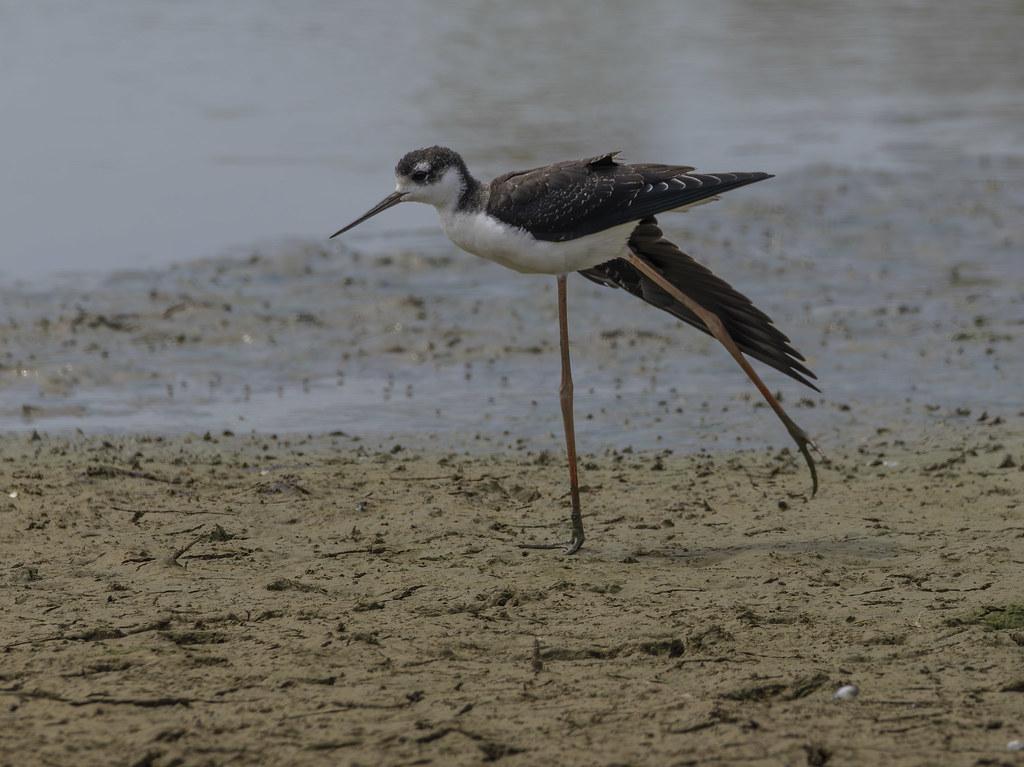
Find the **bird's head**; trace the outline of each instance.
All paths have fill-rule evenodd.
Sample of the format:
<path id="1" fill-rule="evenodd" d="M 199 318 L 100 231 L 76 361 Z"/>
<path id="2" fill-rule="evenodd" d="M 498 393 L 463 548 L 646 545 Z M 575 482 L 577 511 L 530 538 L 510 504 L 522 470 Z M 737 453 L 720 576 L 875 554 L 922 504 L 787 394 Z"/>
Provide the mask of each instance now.
<path id="1" fill-rule="evenodd" d="M 419 202 L 433 205 L 440 210 L 455 210 L 471 179 L 464 161 L 459 154 L 446 147 L 433 146 L 411 151 L 400 160 L 395 169 L 396 186 L 395 191 L 363 215 L 331 236 L 332 238 L 347 231 L 383 211 L 401 202 Z"/>

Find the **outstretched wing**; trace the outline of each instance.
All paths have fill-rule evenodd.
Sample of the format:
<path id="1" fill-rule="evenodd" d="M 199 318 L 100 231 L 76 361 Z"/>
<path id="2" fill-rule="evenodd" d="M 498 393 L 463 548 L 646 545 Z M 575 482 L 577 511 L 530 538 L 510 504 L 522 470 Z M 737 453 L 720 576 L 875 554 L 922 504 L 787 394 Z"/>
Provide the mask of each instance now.
<path id="1" fill-rule="evenodd" d="M 551 241 L 571 240 L 663 212 L 687 206 L 742 186 L 772 177 L 765 173 L 729 173 L 713 174 L 693 173 L 692 167 L 651 164 L 628 165 L 617 162 L 615 152 L 586 160 L 570 161 L 500 176 L 491 183 L 487 213 L 511 225 L 527 229 L 537 239 Z"/>
<path id="2" fill-rule="evenodd" d="M 655 219 L 650 217 L 640 222 L 628 241 L 634 252 L 658 269 L 670 283 L 720 318 L 735 342 L 745 354 L 766 364 L 817 391 L 817 387 L 807 379 L 817 378 L 803 363 L 804 359 L 768 316 L 755 307 L 749 299 L 687 255 L 665 238 Z M 590 280 L 609 287 L 618 287 L 671 314 L 704 332 L 710 332 L 700 319 L 624 259 L 615 259 L 579 273 Z"/>

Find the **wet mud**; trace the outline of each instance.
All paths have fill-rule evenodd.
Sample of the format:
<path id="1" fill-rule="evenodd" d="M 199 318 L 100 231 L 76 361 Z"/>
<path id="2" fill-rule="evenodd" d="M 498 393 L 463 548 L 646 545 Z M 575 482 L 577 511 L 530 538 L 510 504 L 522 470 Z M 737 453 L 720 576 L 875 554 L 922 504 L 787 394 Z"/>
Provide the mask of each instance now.
<path id="1" fill-rule="evenodd" d="M 912 442 L 887 432 L 833 452 L 818 497 L 809 500 L 806 474 L 791 451 L 766 449 L 681 455 L 667 451 L 609 451 L 580 458 L 589 541 L 577 556 L 519 549 L 519 543 L 558 540 L 567 534 L 568 503 L 563 458 L 543 450 L 488 456 L 405 448 L 367 449 L 338 437 L 203 434 L 93 438 L 11 435 L 0 441 L 0 645 L 0 761 L 4 764 L 439 764 L 1015 764 L 1007 744 L 1024 737 L 1024 613 L 1019 580 L 1024 557 L 1024 415 L 934 428 Z M 834 698 L 845 684 L 858 687 L 856 697 Z"/>

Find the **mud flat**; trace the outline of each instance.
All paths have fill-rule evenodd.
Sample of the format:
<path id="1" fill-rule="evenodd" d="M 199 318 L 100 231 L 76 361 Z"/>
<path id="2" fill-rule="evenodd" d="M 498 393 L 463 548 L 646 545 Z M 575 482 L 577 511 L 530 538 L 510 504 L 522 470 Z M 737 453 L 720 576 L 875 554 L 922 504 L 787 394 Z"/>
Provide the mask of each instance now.
<path id="1" fill-rule="evenodd" d="M 225 436 L 5 437 L 0 443 L 0 645 L 0 764 L 90 764 L 506 764 L 1013 764 L 1008 742 L 1024 738 L 1024 430 L 1020 416 L 929 430 L 908 443 L 887 432 L 832 454 L 818 498 L 806 498 L 807 476 L 788 451 L 756 450 L 682 457 L 666 452 L 611 452 L 582 458 L 590 539 L 578 557 L 517 549 L 518 542 L 556 539 L 566 531 L 562 457 L 540 451 L 486 455 L 364 448 L 344 437 Z M 860 696 L 837 702 L 832 695 L 842 684 L 857 684 Z"/>
<path id="2" fill-rule="evenodd" d="M 0 284 L 0 432 L 87 433 L 324 433 L 334 431 L 431 450 L 558 450 L 562 442 L 557 397 L 559 371 L 553 279 L 515 274 L 456 250 L 435 227 L 419 236 L 355 239 L 336 245 L 310 239 L 246 254 L 32 285 Z M 695 257 L 747 294 L 786 332 L 820 378 L 821 395 L 765 370 L 767 384 L 783 393 L 793 418 L 826 446 L 869 438 L 880 426 L 900 435 L 982 415 L 1008 417 L 1024 409 L 1020 383 L 1024 378 L 1024 159 L 974 158 L 940 154 L 932 164 L 960 181 L 937 185 L 930 173 L 815 167 L 783 176 L 690 214 L 664 217 L 666 231 Z M 572 277 L 569 298 L 579 444 L 585 450 L 665 447 L 687 452 L 772 447 L 786 438 L 732 360 L 708 337 L 631 297 Z"/>

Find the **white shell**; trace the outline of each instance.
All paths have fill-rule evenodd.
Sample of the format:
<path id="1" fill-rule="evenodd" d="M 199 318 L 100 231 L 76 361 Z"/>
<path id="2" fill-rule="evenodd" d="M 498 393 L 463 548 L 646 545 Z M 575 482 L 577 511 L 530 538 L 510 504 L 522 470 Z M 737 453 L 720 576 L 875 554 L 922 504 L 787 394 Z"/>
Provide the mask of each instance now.
<path id="1" fill-rule="evenodd" d="M 1007 750 L 1014 751 L 1024 751 L 1024 740 L 1013 740 L 1007 743 Z"/>
<path id="2" fill-rule="evenodd" d="M 859 694 L 859 688 L 853 684 L 847 684 L 838 688 L 833 697 L 836 700 L 848 700 L 856 698 Z"/>

